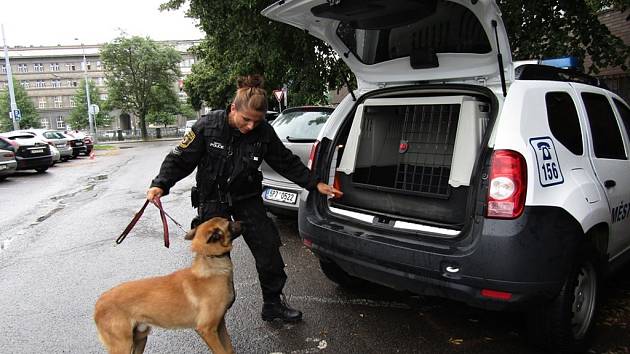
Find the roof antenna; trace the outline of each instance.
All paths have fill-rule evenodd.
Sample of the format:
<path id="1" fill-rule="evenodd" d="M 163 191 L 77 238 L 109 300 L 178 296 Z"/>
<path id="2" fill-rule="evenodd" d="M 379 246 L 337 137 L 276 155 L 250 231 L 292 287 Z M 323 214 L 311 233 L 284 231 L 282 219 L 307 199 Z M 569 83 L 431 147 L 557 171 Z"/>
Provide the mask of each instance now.
<path id="1" fill-rule="evenodd" d="M 499 45 L 498 32 L 497 28 L 498 24 L 496 20 L 492 20 L 491 23 L 494 29 L 496 41 L 497 49 L 497 56 L 501 81 L 503 96 L 506 97 L 507 93 L 505 77 L 503 61 L 502 56 Z"/>

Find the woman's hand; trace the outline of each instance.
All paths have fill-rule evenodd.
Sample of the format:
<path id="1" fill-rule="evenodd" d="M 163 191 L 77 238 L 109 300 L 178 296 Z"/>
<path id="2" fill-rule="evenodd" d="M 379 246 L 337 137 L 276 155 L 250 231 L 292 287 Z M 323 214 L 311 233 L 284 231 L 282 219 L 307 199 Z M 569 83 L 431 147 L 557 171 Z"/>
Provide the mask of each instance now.
<path id="1" fill-rule="evenodd" d="M 322 182 L 317 183 L 317 190 L 322 194 L 333 197 L 340 197 L 344 194 L 341 191 L 329 185 Z"/>
<path id="2" fill-rule="evenodd" d="M 158 199 L 162 196 L 164 192 L 161 188 L 157 187 L 152 187 L 148 189 L 147 194 L 147 198 L 148 200 L 153 202 L 155 200 L 154 199 L 158 198 Z"/>

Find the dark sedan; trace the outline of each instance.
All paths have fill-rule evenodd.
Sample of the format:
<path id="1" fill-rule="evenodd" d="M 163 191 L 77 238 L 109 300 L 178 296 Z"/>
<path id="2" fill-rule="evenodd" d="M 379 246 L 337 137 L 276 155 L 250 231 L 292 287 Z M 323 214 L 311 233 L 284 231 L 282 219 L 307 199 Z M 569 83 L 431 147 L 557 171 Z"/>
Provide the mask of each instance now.
<path id="1" fill-rule="evenodd" d="M 17 164 L 17 170 L 24 170 L 35 169 L 36 171 L 41 173 L 47 170 L 53 163 L 53 157 L 49 145 L 30 134 L 17 132 L 9 132 L 0 134 L 0 139 L 2 142 L 2 146 L 6 146 L 10 150 L 14 151 Z"/>

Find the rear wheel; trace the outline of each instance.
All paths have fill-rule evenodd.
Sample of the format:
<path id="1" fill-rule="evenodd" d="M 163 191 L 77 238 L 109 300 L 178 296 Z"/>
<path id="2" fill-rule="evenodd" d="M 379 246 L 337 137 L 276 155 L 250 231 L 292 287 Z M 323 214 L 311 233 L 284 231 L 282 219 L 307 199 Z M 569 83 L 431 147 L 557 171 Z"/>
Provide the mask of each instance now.
<path id="1" fill-rule="evenodd" d="M 594 256 L 587 256 L 577 261 L 567 278 L 563 287 L 556 299 L 533 312 L 530 318 L 530 331 L 537 343 L 546 349 L 557 350 L 564 352 L 582 352 L 586 349 L 593 325 L 598 302 L 599 275 L 597 270 Z"/>
<path id="2" fill-rule="evenodd" d="M 350 289 L 362 287 L 370 283 L 368 281 L 355 277 L 349 274 L 336 264 L 330 261 L 320 260 L 320 267 L 325 276 L 330 280 L 334 282 L 343 287 Z"/>

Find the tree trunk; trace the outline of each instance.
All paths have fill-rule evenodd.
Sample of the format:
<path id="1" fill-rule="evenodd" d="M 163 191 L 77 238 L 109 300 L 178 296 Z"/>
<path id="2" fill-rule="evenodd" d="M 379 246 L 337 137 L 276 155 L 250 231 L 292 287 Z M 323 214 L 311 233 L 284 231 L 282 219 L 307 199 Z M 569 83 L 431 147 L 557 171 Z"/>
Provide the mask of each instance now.
<path id="1" fill-rule="evenodd" d="M 146 118 L 146 113 L 142 112 L 141 112 L 139 116 L 141 132 L 141 138 L 144 142 L 145 141 L 149 140 L 148 133 L 146 125 L 145 116 Z"/>

